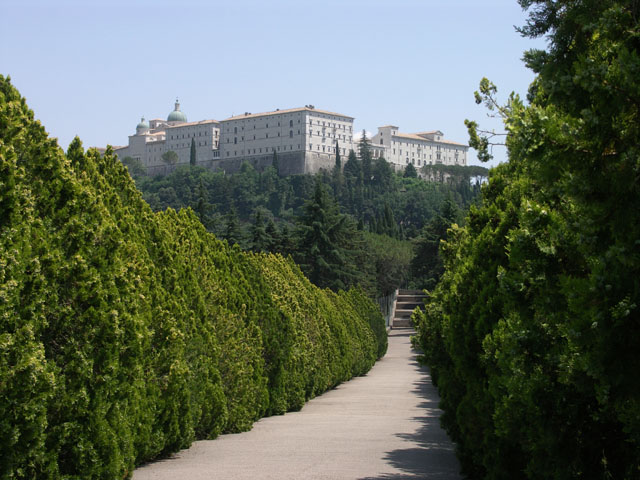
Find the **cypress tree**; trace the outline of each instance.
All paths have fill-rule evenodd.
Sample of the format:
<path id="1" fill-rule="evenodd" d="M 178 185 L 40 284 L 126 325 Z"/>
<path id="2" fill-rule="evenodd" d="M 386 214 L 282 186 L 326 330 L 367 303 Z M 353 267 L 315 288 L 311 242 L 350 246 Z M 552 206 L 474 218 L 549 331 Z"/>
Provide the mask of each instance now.
<path id="1" fill-rule="evenodd" d="M 197 162 L 196 151 L 195 139 L 192 137 L 191 141 L 190 152 L 190 164 L 191 166 L 195 166 Z"/>
<path id="2" fill-rule="evenodd" d="M 366 135 L 366 131 L 363 129 L 361 138 L 359 142 L 359 154 L 362 165 L 363 180 L 365 186 L 371 184 L 372 170 L 372 161 L 370 143 Z"/>

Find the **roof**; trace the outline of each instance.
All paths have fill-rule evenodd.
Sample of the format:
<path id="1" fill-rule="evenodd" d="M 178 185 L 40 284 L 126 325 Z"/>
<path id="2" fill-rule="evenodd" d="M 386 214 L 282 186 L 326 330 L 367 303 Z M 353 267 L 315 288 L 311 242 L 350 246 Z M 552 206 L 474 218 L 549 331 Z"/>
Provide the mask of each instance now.
<path id="1" fill-rule="evenodd" d="M 398 137 L 426 142 L 441 143 L 454 145 L 464 147 L 468 147 L 468 145 L 449 140 L 443 140 L 445 139 L 437 140 L 433 140 L 425 138 L 417 134 L 410 134 L 398 133 L 392 136 L 394 137 Z M 423 134 L 426 132 L 420 132 Z"/>
<path id="2" fill-rule="evenodd" d="M 314 112 L 323 114 L 332 115 L 353 119 L 354 117 L 334 112 L 327 111 L 308 107 L 300 107 L 296 108 L 278 110 L 254 114 L 245 114 L 233 116 L 228 118 L 222 121 L 229 121 L 245 119 L 250 118 L 254 118 L 264 116 L 292 113 L 304 111 Z"/>
<path id="3" fill-rule="evenodd" d="M 394 125 L 388 124 L 390 125 L 386 125 L 378 127 L 379 129 L 386 128 L 396 128 L 396 129 L 400 127 Z"/>
<path id="4" fill-rule="evenodd" d="M 181 123 L 177 125 L 169 126 L 165 127 L 168 129 L 179 128 L 181 127 L 190 126 L 208 124 L 212 123 L 219 124 L 220 122 L 216 120 L 211 119 L 209 120 L 204 120 L 191 122 L 187 122 Z"/>

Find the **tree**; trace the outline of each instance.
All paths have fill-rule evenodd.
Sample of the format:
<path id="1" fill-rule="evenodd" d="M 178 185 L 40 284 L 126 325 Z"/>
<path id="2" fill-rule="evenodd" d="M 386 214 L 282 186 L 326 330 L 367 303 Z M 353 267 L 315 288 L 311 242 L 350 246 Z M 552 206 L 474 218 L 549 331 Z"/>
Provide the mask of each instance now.
<path id="1" fill-rule="evenodd" d="M 197 202 L 195 206 L 195 211 L 199 219 L 203 225 L 207 228 L 209 228 L 210 219 L 207 213 L 210 207 L 206 199 L 206 191 L 202 179 L 199 184 L 198 191 L 198 195 Z"/>
<path id="2" fill-rule="evenodd" d="M 404 170 L 403 176 L 406 178 L 417 178 L 418 175 L 416 170 L 413 164 L 409 163 L 410 164 L 407 164 Z"/>
<path id="3" fill-rule="evenodd" d="M 146 174 L 146 170 L 144 166 L 139 158 L 134 158 L 127 155 L 121 162 L 126 166 L 129 171 L 130 175 L 135 178 Z"/>
<path id="4" fill-rule="evenodd" d="M 197 162 L 196 149 L 195 140 L 192 136 L 191 142 L 190 153 L 190 164 L 191 166 L 195 166 Z"/>
<path id="5" fill-rule="evenodd" d="M 424 226 L 419 237 L 415 239 L 415 254 L 411 262 L 411 271 L 412 283 L 418 288 L 432 290 L 438 282 L 444 270 L 444 266 L 440 251 L 440 247 L 442 242 L 447 240 L 447 231 L 453 224 L 459 221 L 460 213 L 457 207 L 449 196 L 445 201 L 439 213 L 430 220 L 428 224 Z"/>
<path id="6" fill-rule="evenodd" d="M 514 93 L 504 103 L 497 100 L 498 88 L 484 78 L 475 99 L 504 120 L 510 162 L 493 168 L 480 205 L 472 207 L 465 229 L 453 227 L 441 250 L 446 268 L 424 315 L 417 319 L 418 338 L 441 393 L 444 425 L 458 445 L 464 470 L 475 478 L 637 478 L 640 467 L 640 387 L 638 383 L 640 332 L 640 257 L 637 252 L 640 235 L 640 186 L 637 173 L 640 154 L 640 92 L 638 88 L 640 8 L 636 1 L 566 1 L 520 0 L 520 5 L 530 10 L 529 21 L 520 31 L 530 37 L 545 36 L 549 49 L 528 51 L 523 58 L 537 76 L 529 89 L 527 105 Z M 493 137 L 468 120 L 471 144 L 483 160 L 489 159 Z"/>
<path id="7" fill-rule="evenodd" d="M 364 185 L 368 185 L 371 183 L 372 171 L 372 161 L 371 148 L 370 143 L 366 135 L 366 131 L 363 129 L 361 138 L 358 145 L 359 150 L 359 154 L 360 160 L 362 164 L 362 169 Z"/>
<path id="8" fill-rule="evenodd" d="M 251 231 L 252 242 L 251 245 L 251 249 L 256 252 L 267 252 L 269 251 L 272 240 L 266 231 L 263 218 L 262 209 L 258 208 L 255 213 L 254 222 Z"/>
<path id="9" fill-rule="evenodd" d="M 362 162 L 358 160 L 354 151 L 350 150 L 347 161 L 344 168 L 344 177 L 347 190 L 348 200 L 349 207 L 350 207 L 356 212 L 361 212 L 364 199 L 363 187 L 364 189 Z"/>
<path id="10" fill-rule="evenodd" d="M 161 157 L 164 162 L 168 165 L 175 165 L 179 161 L 179 157 L 177 153 L 172 150 L 170 150 L 164 153 L 163 153 Z"/>
<path id="11" fill-rule="evenodd" d="M 224 237 L 230 245 L 237 244 L 242 244 L 243 238 L 242 232 L 240 228 L 238 219 L 235 207 L 232 206 L 229 210 L 226 215 L 226 229 Z"/>
<path id="12" fill-rule="evenodd" d="M 321 183 L 317 180 L 313 196 L 305 205 L 303 214 L 299 222 L 300 240 L 297 258 L 303 270 L 313 283 L 322 288 L 328 287 L 334 290 L 344 289 L 358 281 L 358 273 L 355 267 L 355 258 L 359 237 L 355 223 L 349 216 L 340 213 L 338 207 Z"/>
<path id="13" fill-rule="evenodd" d="M 280 170 L 279 159 L 276 151 L 274 148 L 273 153 L 272 162 L 272 166 L 275 170 L 278 175 L 280 175 Z"/>

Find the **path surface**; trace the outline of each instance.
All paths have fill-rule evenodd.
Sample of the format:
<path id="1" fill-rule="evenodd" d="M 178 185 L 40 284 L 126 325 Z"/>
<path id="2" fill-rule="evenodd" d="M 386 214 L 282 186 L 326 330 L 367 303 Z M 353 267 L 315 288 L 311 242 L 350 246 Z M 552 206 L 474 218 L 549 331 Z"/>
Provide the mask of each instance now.
<path id="1" fill-rule="evenodd" d="M 211 441 L 199 441 L 169 459 L 148 464 L 134 471 L 133 480 L 276 479 L 323 479 L 396 480 L 430 479 L 445 480 L 461 478 L 453 446 L 439 425 L 438 393 L 432 384 L 427 370 L 419 366 L 410 347 L 410 329 L 390 331 L 388 352 L 366 376 L 356 378 L 308 402 L 301 411 L 262 419 L 249 432 L 225 435 Z"/>

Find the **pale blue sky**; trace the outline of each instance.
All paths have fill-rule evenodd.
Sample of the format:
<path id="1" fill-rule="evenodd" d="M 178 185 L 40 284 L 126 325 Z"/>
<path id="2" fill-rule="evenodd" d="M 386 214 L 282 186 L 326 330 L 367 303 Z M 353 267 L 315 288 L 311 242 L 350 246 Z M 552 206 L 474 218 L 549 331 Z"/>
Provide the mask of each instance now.
<path id="1" fill-rule="evenodd" d="M 125 145 L 140 118 L 167 118 L 177 95 L 190 121 L 213 118 L 219 121 L 234 114 L 298 107 L 307 104 L 355 117 L 355 129 L 376 132 L 379 125 L 394 124 L 407 133 L 440 128 L 450 140 L 468 142 L 464 118 L 477 119 L 490 126 L 483 107 L 475 105 L 473 93 L 483 75 L 495 82 L 503 99 L 512 90 L 524 95 L 533 76 L 520 61 L 524 50 L 545 44 L 521 38 L 513 28 L 524 23 L 526 16 L 515 0 L 473 1 L 391 0 L 302 0 L 170 1 L 0 0 L 0 73 L 9 76 L 52 136 L 56 136 L 64 149 L 76 134 L 86 146 Z M 496 152 L 496 159 L 505 160 L 504 152 Z M 469 163 L 478 164 L 472 151 Z"/>

